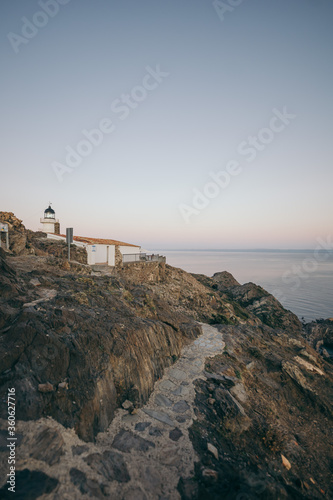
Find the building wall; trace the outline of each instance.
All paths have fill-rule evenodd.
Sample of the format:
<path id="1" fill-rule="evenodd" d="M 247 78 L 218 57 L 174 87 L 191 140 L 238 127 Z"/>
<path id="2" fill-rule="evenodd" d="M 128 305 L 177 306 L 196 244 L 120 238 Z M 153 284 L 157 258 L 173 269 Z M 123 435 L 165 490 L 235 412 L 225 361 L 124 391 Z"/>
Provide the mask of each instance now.
<path id="1" fill-rule="evenodd" d="M 111 266 L 115 266 L 115 247 L 114 245 L 110 245 L 109 247 L 108 245 L 108 265 Z"/>
<path id="2" fill-rule="evenodd" d="M 55 231 L 55 222 L 42 222 L 42 232 L 47 233 L 54 233 Z"/>
<path id="3" fill-rule="evenodd" d="M 121 252 L 124 256 L 124 254 L 136 254 L 140 253 L 141 247 L 137 246 L 138 247 L 126 246 L 119 246 L 120 253 Z"/>
<path id="4" fill-rule="evenodd" d="M 102 244 L 94 245 L 87 245 L 88 263 L 90 265 L 99 264 L 103 264 L 111 266 L 115 265 L 115 245 L 100 245 Z"/>
<path id="5" fill-rule="evenodd" d="M 87 261 L 88 265 L 99 264 L 106 264 L 110 266 L 115 266 L 115 245 L 106 245 L 98 244 L 94 245 L 81 242 L 73 241 L 73 244 L 79 247 L 86 248 L 87 254 Z M 123 253 L 139 253 L 141 247 L 130 247 L 122 246 L 118 249 L 124 249 Z M 50 239 L 66 241 L 64 237 L 53 234 L 49 234 L 46 236 Z M 126 252 L 126 249 L 133 250 Z M 95 247 L 95 251 L 93 253 L 93 247 Z"/>
<path id="6" fill-rule="evenodd" d="M 59 219 L 44 218 L 40 218 L 40 222 L 42 226 L 41 231 L 47 233 L 57 233 L 56 229 L 59 225 L 59 233 L 60 231 Z"/>

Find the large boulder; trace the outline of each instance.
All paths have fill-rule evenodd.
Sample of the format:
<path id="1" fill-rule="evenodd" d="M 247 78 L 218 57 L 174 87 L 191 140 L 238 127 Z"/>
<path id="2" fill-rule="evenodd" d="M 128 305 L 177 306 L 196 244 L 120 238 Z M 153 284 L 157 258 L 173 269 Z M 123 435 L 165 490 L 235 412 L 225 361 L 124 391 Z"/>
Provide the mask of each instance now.
<path id="1" fill-rule="evenodd" d="M 218 272 L 213 275 L 213 280 L 217 282 L 219 290 L 221 290 L 235 286 L 240 286 L 240 283 L 234 278 L 232 274 L 226 271 L 222 271 L 224 272 Z"/>
<path id="2" fill-rule="evenodd" d="M 22 220 L 18 219 L 12 212 L 0 212 L 0 222 L 8 224 L 9 234 L 9 247 L 14 255 L 19 255 L 29 253 L 27 246 L 27 239 L 25 226 L 22 224 Z"/>

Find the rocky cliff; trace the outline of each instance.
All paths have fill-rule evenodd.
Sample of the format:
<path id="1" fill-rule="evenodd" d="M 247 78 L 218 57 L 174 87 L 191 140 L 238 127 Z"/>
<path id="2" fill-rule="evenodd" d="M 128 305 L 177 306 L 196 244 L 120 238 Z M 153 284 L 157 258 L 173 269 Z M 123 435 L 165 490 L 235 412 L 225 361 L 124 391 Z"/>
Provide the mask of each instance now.
<path id="1" fill-rule="evenodd" d="M 227 272 L 218 273 L 211 278 L 190 274 L 162 263 L 141 263 L 104 273 L 94 272 L 83 262 L 67 263 L 57 249 L 57 243 L 47 243 L 48 249 L 42 249 L 43 235 L 28 232 L 18 224 L 25 241 L 23 250 L 0 251 L 0 395 L 5 402 L 9 387 L 15 387 L 18 442 L 17 483 L 22 498 L 120 498 L 125 500 L 156 499 L 236 499 L 330 498 L 329 471 L 332 456 L 329 430 L 332 425 L 332 365 L 323 350 L 331 345 L 332 321 L 321 322 L 303 326 L 294 314 L 285 310 L 273 296 L 252 283 L 241 285 Z M 3 471 L 7 468 L 6 432 L 7 405 L 0 408 L 0 463 Z M 7 499 L 6 484 L 1 476 L 0 495 Z M 201 323 L 212 325 L 206 331 Z"/>

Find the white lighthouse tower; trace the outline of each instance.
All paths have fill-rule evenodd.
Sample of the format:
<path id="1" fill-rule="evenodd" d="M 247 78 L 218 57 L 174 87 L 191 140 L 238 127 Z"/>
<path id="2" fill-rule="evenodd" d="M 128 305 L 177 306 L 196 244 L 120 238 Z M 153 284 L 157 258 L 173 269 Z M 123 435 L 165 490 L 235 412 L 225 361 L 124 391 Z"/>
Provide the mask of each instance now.
<path id="1" fill-rule="evenodd" d="M 42 231 L 46 233 L 59 234 L 60 234 L 60 227 L 59 220 L 55 218 L 55 211 L 52 209 L 50 203 L 48 207 L 44 212 L 44 217 L 40 219 L 40 221 L 42 225 Z"/>

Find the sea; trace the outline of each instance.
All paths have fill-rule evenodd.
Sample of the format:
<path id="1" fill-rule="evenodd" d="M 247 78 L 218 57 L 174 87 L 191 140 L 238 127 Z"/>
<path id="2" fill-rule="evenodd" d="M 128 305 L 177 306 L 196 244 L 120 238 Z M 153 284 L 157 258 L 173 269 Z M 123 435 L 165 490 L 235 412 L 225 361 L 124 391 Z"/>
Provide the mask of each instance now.
<path id="1" fill-rule="evenodd" d="M 279 300 L 285 308 L 295 313 L 300 318 L 308 322 L 318 319 L 333 318 L 333 251 L 325 250 L 317 252 L 313 250 L 258 250 L 252 251 L 236 250 L 158 250 L 159 255 L 165 255 L 168 264 L 182 269 L 190 273 L 204 274 L 211 277 L 215 272 L 229 271 L 240 284 L 251 282 L 261 286 Z"/>

